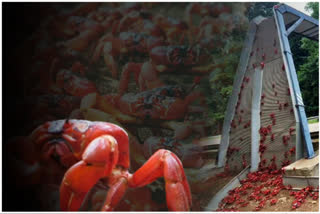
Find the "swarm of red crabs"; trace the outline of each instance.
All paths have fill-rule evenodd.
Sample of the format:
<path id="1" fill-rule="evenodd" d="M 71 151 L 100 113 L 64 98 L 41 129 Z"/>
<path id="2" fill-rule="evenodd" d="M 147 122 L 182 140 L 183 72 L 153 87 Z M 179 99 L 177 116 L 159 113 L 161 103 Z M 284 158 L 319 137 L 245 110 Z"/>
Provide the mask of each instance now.
<path id="1" fill-rule="evenodd" d="M 260 168 L 260 170 L 256 172 L 248 173 L 247 178 L 240 181 L 241 186 L 236 188 L 229 191 L 227 196 L 220 202 L 218 211 L 244 211 L 240 209 L 248 206 L 253 207 L 253 211 L 259 211 L 267 206 L 273 206 L 279 202 L 279 198 L 278 194 L 282 191 L 286 191 L 289 192 L 290 196 L 294 196 L 294 200 L 292 202 L 291 209 L 294 210 L 300 207 L 305 201 L 308 197 L 312 200 L 318 200 L 319 196 L 319 187 L 315 188 L 311 186 L 308 186 L 300 190 L 292 190 L 292 185 L 284 186 L 283 183 L 282 176 L 284 172 L 282 169 L 276 169 L 274 163 L 275 157 L 272 162 L 266 167 Z"/>
<path id="2" fill-rule="evenodd" d="M 278 169 L 279 166 L 284 167 L 290 164 L 295 158 L 296 151 L 295 142 L 295 129 L 290 119 L 287 124 L 281 120 L 286 117 L 292 117 L 294 107 L 290 101 L 291 94 L 289 89 L 274 78 L 270 85 L 268 81 L 264 81 L 260 101 L 260 126 L 258 132 L 260 141 L 256 152 L 259 154 L 259 170 L 248 174 L 247 179 L 240 181 L 241 186 L 229 191 L 227 196 L 222 200 L 217 211 L 247 211 L 252 209 L 252 211 L 268 211 L 268 206 L 276 205 L 279 201 L 279 193 L 285 193 L 295 196 L 291 206 L 293 210 L 299 208 L 307 199 L 318 200 L 318 190 L 313 187 L 309 186 L 299 191 L 292 191 L 292 186 L 284 186 L 282 180 L 282 176 L 284 169 Z M 243 77 L 241 85 L 239 84 L 237 100 L 234 110 L 234 115 L 230 123 L 230 144 L 226 153 L 226 163 L 223 172 L 217 174 L 217 178 L 227 178 L 234 171 L 247 168 L 247 158 L 252 154 L 252 147 L 246 151 L 248 145 L 251 145 L 252 138 L 244 129 L 251 127 L 252 110 L 248 105 L 251 101 L 247 100 L 251 98 L 252 88 L 249 75 L 251 75 L 250 70 L 257 70 L 264 73 L 265 80 L 276 73 L 285 77 L 285 68 L 283 64 L 279 64 L 276 69 L 274 69 L 275 73 L 269 71 L 263 71 L 270 69 L 268 63 L 268 56 L 263 49 L 258 45 L 250 54 L 251 59 L 254 63 L 250 64 L 250 68 L 246 72 Z M 274 48 L 274 56 L 279 54 L 277 44 L 277 40 L 275 37 L 273 46 Z M 280 122 L 276 123 L 279 118 Z"/>
<path id="3" fill-rule="evenodd" d="M 231 62 L 213 57 L 212 52 L 233 54 L 240 51 L 239 47 L 230 35 L 243 30 L 247 23 L 245 16 L 247 4 L 202 3 L 191 3 L 181 4 L 182 18 L 176 18 L 158 11 L 162 4 L 152 3 L 81 3 L 67 7 L 57 4 L 48 4 L 47 14 L 41 23 L 21 47 L 14 57 L 17 80 L 22 89 L 21 94 L 24 99 L 19 101 L 13 117 L 22 122 L 15 135 L 26 136 L 12 139 L 8 147 L 13 156 L 10 160 L 14 166 L 14 174 L 23 177 L 22 185 L 36 184 L 42 179 L 42 183 L 60 185 L 61 210 L 75 210 L 84 209 L 83 202 L 89 200 L 86 196 L 92 187 L 102 183 L 101 190 L 108 189 L 106 197 L 95 194 L 94 210 L 117 210 L 117 204 L 125 203 L 121 199 L 128 187 L 140 187 L 153 182 L 144 189 L 146 207 L 137 206 L 139 210 L 148 210 L 167 209 L 154 203 L 154 191 L 163 190 L 163 181 L 157 186 L 153 181 L 160 177 L 164 177 L 168 210 L 191 210 L 191 195 L 188 183 L 184 174 L 184 168 L 200 169 L 206 162 L 202 155 L 202 148 L 197 145 L 199 138 L 209 135 L 212 128 L 206 122 L 208 106 L 205 93 L 201 85 L 216 68 L 223 69 Z M 71 119 L 79 119 L 111 122 L 124 128 L 129 136 L 130 144 L 123 129 L 108 123 L 94 123 Z M 124 201 L 138 201 L 128 189 L 129 195 Z M 135 211 L 133 204 L 128 210 Z M 71 120 L 54 121 L 66 118 Z M 200 23 L 195 22 L 200 16 Z M 108 159 L 102 158 L 107 153 Z M 129 157 L 132 163 L 129 168 Z M 30 152 L 24 153 L 24 148 Z"/>
<path id="4" fill-rule="evenodd" d="M 260 156 L 260 159 L 258 171 L 249 173 L 246 178 L 240 181 L 240 186 L 229 191 L 227 196 L 220 202 L 219 207 L 216 211 L 248 211 L 248 206 L 253 209 L 252 211 L 268 210 L 266 206 L 273 206 L 279 203 L 279 193 L 286 191 L 290 196 L 294 196 L 291 206 L 292 211 L 298 208 L 306 201 L 308 195 L 311 200 L 318 200 L 318 189 L 311 186 L 308 186 L 300 190 L 293 190 L 291 185 L 285 186 L 283 183 L 283 175 L 285 172 L 284 167 L 290 164 L 290 159 L 296 154 L 296 146 L 289 147 L 290 139 L 296 129 L 291 127 L 287 129 L 278 137 L 279 133 L 273 133 L 273 129 L 276 124 L 276 118 L 278 113 L 272 112 L 267 117 L 266 123 L 269 124 L 260 127 L 259 131 L 260 138 L 258 151 Z M 245 84 L 249 82 L 248 78 L 245 76 L 238 97 L 239 98 L 235 108 L 238 120 L 234 119 L 231 122 L 230 126 L 235 130 L 242 121 L 241 117 L 244 112 L 239 109 L 241 102 L 242 91 L 245 87 Z M 279 157 L 282 168 L 278 169 L 277 158 L 274 154 L 271 159 L 267 159 L 267 154 L 270 144 L 277 144 L 285 148 L 283 155 L 283 157 Z M 218 177 L 226 177 L 230 172 L 230 167 L 228 163 L 232 161 L 232 156 L 240 152 L 240 148 L 231 146 L 229 146 L 227 152 L 227 157 L 228 157 L 224 172 L 217 174 Z M 245 158 L 246 154 L 242 154 L 242 165 L 243 169 L 247 166 L 247 162 Z M 261 106 L 264 105 L 265 94 L 261 94 Z M 245 141 L 241 136 L 240 142 Z M 271 88 L 275 89 L 275 84 L 273 84 Z M 243 128 L 247 128 L 248 121 Z M 288 107 L 287 102 L 283 106 Z M 261 110 L 260 115 L 261 117 L 263 113 Z M 282 107 L 279 111 L 283 111 Z"/>

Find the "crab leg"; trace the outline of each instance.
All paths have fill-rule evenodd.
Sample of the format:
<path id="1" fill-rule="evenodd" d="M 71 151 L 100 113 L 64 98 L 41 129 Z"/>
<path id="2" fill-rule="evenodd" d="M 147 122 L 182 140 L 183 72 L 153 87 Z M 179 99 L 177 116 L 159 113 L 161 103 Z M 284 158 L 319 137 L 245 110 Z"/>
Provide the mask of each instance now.
<path id="1" fill-rule="evenodd" d="M 198 99 L 199 99 L 201 104 L 204 106 L 206 106 L 206 103 L 205 98 L 203 94 L 203 93 L 197 91 L 193 91 L 195 92 L 192 92 L 188 95 L 186 97 L 184 101 L 186 106 L 188 106 L 193 102 Z"/>
<path id="2" fill-rule="evenodd" d="M 98 181 L 101 178 L 109 175 L 117 163 L 119 154 L 117 141 L 113 137 L 109 135 L 104 135 L 97 138 L 90 143 L 84 152 L 82 156 L 82 160 L 74 165 L 66 172 L 60 187 L 60 206 L 61 210 L 69 210 L 75 211 L 79 210 L 84 198 L 88 192 Z M 83 182 L 82 178 L 86 178 L 86 182 Z"/>
<path id="3" fill-rule="evenodd" d="M 118 67 L 116 61 L 112 55 L 107 52 L 109 51 L 105 51 L 108 49 L 108 45 L 105 45 L 104 48 L 104 56 L 103 54 L 104 61 L 106 65 L 110 70 L 113 78 L 117 78 L 118 74 Z"/>
<path id="4" fill-rule="evenodd" d="M 186 211 L 190 210 L 191 203 L 191 195 L 190 190 L 183 168 L 182 164 L 178 157 L 173 153 L 167 150 L 160 149 L 153 155 L 150 158 L 140 169 L 133 174 L 131 179 L 129 179 L 129 187 L 141 187 L 153 182 L 160 177 L 164 177 L 165 181 L 166 191 L 166 197 L 168 209 L 174 211 Z"/>
<path id="5" fill-rule="evenodd" d="M 130 77 L 130 74 L 133 73 L 135 74 L 135 79 L 137 86 L 139 83 L 139 74 L 140 74 L 143 63 L 136 63 L 130 62 L 125 65 L 122 73 L 121 76 L 119 84 L 119 90 L 118 90 L 120 95 L 122 95 L 127 91 Z"/>
<path id="6" fill-rule="evenodd" d="M 128 187 L 128 184 L 127 179 L 123 178 L 120 178 L 116 183 L 109 185 L 111 186 L 107 194 L 106 201 L 105 200 L 103 207 L 102 205 L 101 211 L 112 211 L 120 201 L 125 193 Z"/>
<path id="7" fill-rule="evenodd" d="M 102 33 L 103 29 L 101 25 L 96 24 L 96 25 L 85 31 L 81 33 L 77 36 L 65 42 L 65 45 L 69 48 L 76 51 L 83 51 L 88 47 L 89 43 L 93 41 Z"/>

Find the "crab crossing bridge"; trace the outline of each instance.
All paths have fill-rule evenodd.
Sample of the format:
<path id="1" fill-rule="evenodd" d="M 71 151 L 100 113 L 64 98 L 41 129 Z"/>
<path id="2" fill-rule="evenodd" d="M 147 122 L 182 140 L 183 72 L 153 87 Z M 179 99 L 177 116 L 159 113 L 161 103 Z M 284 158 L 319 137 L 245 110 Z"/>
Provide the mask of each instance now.
<path id="1" fill-rule="evenodd" d="M 213 197 L 205 210 L 216 210 L 220 201 L 227 195 L 228 191 L 240 185 L 239 180 L 245 178 L 249 171 L 257 171 L 261 160 L 269 160 L 273 157 L 277 157 L 276 164 L 281 167 L 284 163 L 288 164 L 306 158 L 315 164 L 314 168 L 318 168 L 318 158 L 315 154 L 313 147 L 306 115 L 288 38 L 288 36 L 294 33 L 318 42 L 319 32 L 319 21 L 284 4 L 274 6 L 274 16 L 269 18 L 256 17 L 250 23 L 240 60 L 233 84 L 233 91 L 228 103 L 220 143 L 218 138 L 212 141 L 213 144 L 219 144 L 218 156 L 216 166 L 212 170 L 219 172 L 228 164 L 229 169 L 244 169 Z M 227 151 L 236 147 L 238 151 L 230 156 Z M 244 161 L 249 162 L 249 166 L 242 165 Z M 318 177 L 314 176 L 316 181 L 318 183 Z M 284 155 L 290 151 L 290 155 Z"/>

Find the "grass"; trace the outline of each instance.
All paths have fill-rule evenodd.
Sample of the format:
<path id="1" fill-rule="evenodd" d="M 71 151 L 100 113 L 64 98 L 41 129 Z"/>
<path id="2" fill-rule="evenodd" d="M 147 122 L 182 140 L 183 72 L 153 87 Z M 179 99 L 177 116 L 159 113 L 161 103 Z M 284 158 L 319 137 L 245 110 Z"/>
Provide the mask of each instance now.
<path id="1" fill-rule="evenodd" d="M 318 123 L 320 121 L 317 119 L 311 119 L 313 120 L 308 120 L 308 124 Z"/>

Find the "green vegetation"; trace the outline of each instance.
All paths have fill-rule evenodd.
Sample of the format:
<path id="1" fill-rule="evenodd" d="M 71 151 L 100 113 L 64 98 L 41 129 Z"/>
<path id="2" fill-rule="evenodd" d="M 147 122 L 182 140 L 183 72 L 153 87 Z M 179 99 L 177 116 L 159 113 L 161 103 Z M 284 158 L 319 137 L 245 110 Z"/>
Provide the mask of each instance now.
<path id="1" fill-rule="evenodd" d="M 319 121 L 319 119 L 311 119 L 313 120 L 308 120 L 308 124 L 312 124 L 320 122 Z"/>
<path id="2" fill-rule="evenodd" d="M 258 16 L 269 17 L 273 16 L 273 6 L 279 4 L 279 2 L 257 2 L 249 8 L 248 15 L 247 15 L 249 20 L 251 20 L 256 17 Z"/>
<path id="3" fill-rule="evenodd" d="M 310 40 L 306 38 L 301 38 L 301 49 L 307 52 L 308 56 L 305 58 L 304 63 L 300 65 L 297 69 L 298 78 L 300 83 L 301 90 L 303 99 L 306 106 L 306 112 L 307 116 L 313 116 L 318 115 L 319 109 L 319 62 L 319 42 Z M 311 12 L 312 17 L 319 19 L 319 2 L 309 2 L 305 8 Z"/>
<path id="4" fill-rule="evenodd" d="M 318 62 L 319 56 L 319 44 L 317 41 L 313 41 L 307 38 L 302 38 L 301 36 L 293 34 L 294 35 L 290 35 L 289 40 L 297 73 L 301 91 L 303 99 L 305 106 L 307 117 L 318 115 L 319 107 L 319 81 L 318 83 L 319 75 L 319 66 Z M 319 15 L 319 2 L 309 2 L 306 6 L 306 10 L 310 11 L 312 17 L 318 19 Z"/>

